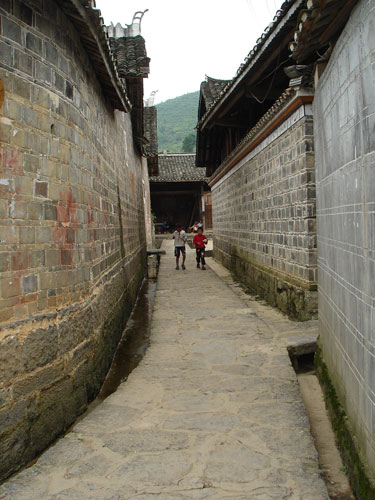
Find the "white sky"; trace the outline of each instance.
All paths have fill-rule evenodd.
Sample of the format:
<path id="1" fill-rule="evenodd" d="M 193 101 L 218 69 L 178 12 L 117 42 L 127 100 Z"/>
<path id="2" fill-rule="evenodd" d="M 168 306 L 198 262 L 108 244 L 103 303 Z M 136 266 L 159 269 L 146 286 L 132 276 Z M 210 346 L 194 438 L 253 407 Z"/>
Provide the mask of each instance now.
<path id="1" fill-rule="evenodd" d="M 119 22 L 124 26 L 131 23 L 135 11 L 149 9 L 142 21 L 142 35 L 145 39 L 147 54 L 151 58 L 149 78 L 145 80 L 145 99 L 154 90 L 158 90 L 155 103 L 198 90 L 206 74 L 213 78 L 232 79 L 237 69 L 271 20 L 283 1 L 279 0 L 96 0 L 96 5 L 101 11 L 106 24 Z"/>

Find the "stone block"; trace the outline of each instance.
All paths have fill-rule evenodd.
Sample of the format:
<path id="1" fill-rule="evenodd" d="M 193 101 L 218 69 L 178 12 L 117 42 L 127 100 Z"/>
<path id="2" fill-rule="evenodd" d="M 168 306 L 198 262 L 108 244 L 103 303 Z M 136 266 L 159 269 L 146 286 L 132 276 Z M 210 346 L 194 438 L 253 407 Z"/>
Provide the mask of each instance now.
<path id="1" fill-rule="evenodd" d="M 12 379 L 22 373 L 23 368 L 21 360 L 21 353 L 19 341 L 17 337 L 11 332 L 0 340 L 0 379 L 4 382 Z"/>
<path id="2" fill-rule="evenodd" d="M 38 276 L 34 274 L 35 275 L 31 275 L 23 276 L 22 279 L 22 288 L 23 294 L 27 294 L 36 292 L 38 289 Z"/>
<path id="3" fill-rule="evenodd" d="M 35 228 L 33 227 L 27 227 L 23 226 L 19 228 L 19 242 L 22 244 L 31 244 L 35 243 Z"/>
<path id="4" fill-rule="evenodd" d="M 14 404 L 10 404 L 0 409 L 0 433 L 11 426 L 17 426 L 21 421 L 25 419 L 26 415 L 26 404 L 25 400 L 21 400 Z"/>
<path id="5" fill-rule="evenodd" d="M 11 125 L 9 124 L 4 123 L 0 123 L 1 131 L 1 141 L 4 143 L 10 144 L 11 140 Z"/>
<path id="6" fill-rule="evenodd" d="M 43 250 L 35 250 L 29 252 L 29 267 L 32 268 L 36 268 L 45 266 L 45 251 Z"/>
<path id="7" fill-rule="evenodd" d="M 29 427 L 27 423 L 22 423 L 17 426 L 12 428 L 11 431 L 5 430 L 0 436 L 0 455 L 3 459 L 0 462 L 0 477 L 4 478 L 8 476 L 19 469 L 20 464 L 27 463 L 33 456 L 33 451 L 29 446 Z"/>
<path id="8" fill-rule="evenodd" d="M 2 112 L 4 113 L 4 116 L 16 121 L 21 121 L 22 117 L 23 107 L 18 103 L 14 101 L 6 99 L 5 104 L 2 108 Z"/>
<path id="9" fill-rule="evenodd" d="M 0 252 L 0 272 L 4 272 L 9 270 L 9 252 Z"/>
<path id="10" fill-rule="evenodd" d="M 48 92 L 42 87 L 36 86 L 32 86 L 31 91 L 31 97 L 30 97 L 32 102 L 48 110 L 51 108 L 51 103 Z"/>
<path id="11" fill-rule="evenodd" d="M 44 272 L 39 275 L 39 279 L 40 287 L 41 290 L 55 289 L 57 287 L 56 278 L 56 274 L 53 272 Z"/>
<path id="12" fill-rule="evenodd" d="M 9 208 L 8 201 L 4 199 L 5 200 L 0 200 L 0 219 L 6 219 L 8 216 Z"/>
<path id="13" fill-rule="evenodd" d="M 44 181 L 37 181 L 39 180 L 35 181 L 35 196 L 37 196 L 44 197 L 44 198 L 48 197 L 48 182 Z"/>
<path id="14" fill-rule="evenodd" d="M 5 17 L 2 17 L 2 36 L 8 39 L 18 43 L 20 46 L 22 43 L 22 33 L 20 25 Z"/>
<path id="15" fill-rule="evenodd" d="M 16 228 L 13 226 L 0 226 L 0 245 L 3 244 L 9 244 L 7 245 L 15 244 L 17 241 L 17 235 Z"/>
<path id="16" fill-rule="evenodd" d="M 10 387 L 5 387 L 1 389 L 0 390 L 0 408 L 10 403 L 13 397 L 13 389 Z"/>
<path id="17" fill-rule="evenodd" d="M 14 52 L 14 67 L 20 71 L 29 75 L 29 76 L 33 76 L 33 58 L 29 55 L 24 53 L 23 51 L 15 49 Z"/>
<path id="18" fill-rule="evenodd" d="M 30 393 L 32 393 L 51 387 L 55 382 L 63 377 L 63 361 L 58 361 L 58 362 L 48 365 L 17 380 L 13 385 L 13 394 L 15 399 L 27 397 Z"/>
<path id="19" fill-rule="evenodd" d="M 60 253 L 61 255 L 61 265 L 65 265 L 70 266 L 73 264 L 73 251 L 70 249 L 61 249 Z"/>
<path id="20" fill-rule="evenodd" d="M 55 360 L 58 352 L 58 346 L 57 327 L 53 325 L 46 329 L 39 328 L 29 333 L 23 343 L 22 348 L 22 358 L 25 370 L 25 372 L 30 372 Z"/>
<path id="21" fill-rule="evenodd" d="M 39 163 L 40 161 L 38 157 L 32 154 L 27 153 L 23 153 L 23 168 L 25 172 L 28 172 L 35 173 L 38 171 L 39 167 Z"/>
<path id="22" fill-rule="evenodd" d="M 66 79 L 65 86 L 65 94 L 69 99 L 73 99 L 73 90 L 74 88 L 71 83 L 67 80 Z"/>
<path id="23" fill-rule="evenodd" d="M 18 76 L 12 76 L 12 89 L 15 94 L 27 100 L 30 100 L 30 94 L 31 90 L 30 83 L 27 81 L 22 79 Z"/>
<path id="24" fill-rule="evenodd" d="M 67 378 L 58 381 L 51 387 L 41 391 L 39 395 L 35 410 L 36 418 L 31 429 L 31 438 L 35 447 L 34 452 L 43 450 L 47 446 L 57 437 L 60 432 L 68 427 L 72 423 L 71 414 L 77 415 L 77 410 L 73 402 L 73 389 L 71 381 Z"/>
<path id="25" fill-rule="evenodd" d="M 43 220 L 44 216 L 43 205 L 41 202 L 36 202 L 34 203 L 28 203 L 27 206 L 27 216 L 28 220 L 39 220 L 39 221 Z M 45 230 L 49 229 L 51 228 L 43 228 L 39 227 L 36 229 L 37 233 L 37 234 L 42 233 L 44 229 Z M 32 185 L 32 180 L 28 178 L 28 182 Z"/>
<path id="26" fill-rule="evenodd" d="M 27 32 L 25 37 L 26 41 L 26 46 L 28 49 L 41 56 L 43 55 L 42 52 L 43 48 L 42 39 L 37 36 L 29 32 Z"/>
<path id="27" fill-rule="evenodd" d="M 0 42 L 0 57 L 3 63 L 9 66 L 13 66 L 12 50 L 11 46 L 1 41 Z"/>
<path id="28" fill-rule="evenodd" d="M 49 42 L 44 42 L 44 52 L 45 60 L 49 63 L 54 66 L 57 66 L 58 58 L 58 53 L 56 47 Z"/>
<path id="29" fill-rule="evenodd" d="M 52 240 L 52 228 L 50 227 L 36 227 L 36 239 L 37 243 L 50 243 Z"/>
<path id="30" fill-rule="evenodd" d="M 39 81 L 41 81 L 50 85 L 52 81 L 52 71 L 50 67 L 43 63 L 39 61 L 35 61 L 35 78 Z"/>
<path id="31" fill-rule="evenodd" d="M 1 290 L 1 297 L 3 298 L 7 298 L 16 296 L 21 295 L 21 291 L 20 278 L 18 277 L 14 277 L 10 278 L 4 278 L 0 280 Z"/>
<path id="32" fill-rule="evenodd" d="M 66 287 L 70 285 L 70 276 L 68 271 L 64 270 L 65 271 L 59 271 L 55 273 L 56 275 L 56 279 L 55 284 L 54 282 L 55 287 L 61 288 Z M 49 288 L 53 288 L 52 286 Z"/>
<path id="33" fill-rule="evenodd" d="M 65 57 L 60 53 L 59 55 L 58 66 L 60 70 L 62 70 L 67 76 L 69 73 L 69 63 L 66 57 Z"/>
<path id="34" fill-rule="evenodd" d="M 57 90 L 62 93 L 64 93 L 65 89 L 65 81 L 63 77 L 58 73 L 55 70 L 53 73 L 53 84 L 56 89 Z"/>
<path id="35" fill-rule="evenodd" d="M 54 249 L 49 249 L 51 250 L 46 250 L 46 258 L 45 262 L 46 266 L 51 267 L 55 267 L 61 265 L 61 255 L 60 250 Z"/>
<path id="36" fill-rule="evenodd" d="M 44 206 L 44 216 L 45 220 L 57 220 L 57 209 L 56 205 L 46 203 Z"/>

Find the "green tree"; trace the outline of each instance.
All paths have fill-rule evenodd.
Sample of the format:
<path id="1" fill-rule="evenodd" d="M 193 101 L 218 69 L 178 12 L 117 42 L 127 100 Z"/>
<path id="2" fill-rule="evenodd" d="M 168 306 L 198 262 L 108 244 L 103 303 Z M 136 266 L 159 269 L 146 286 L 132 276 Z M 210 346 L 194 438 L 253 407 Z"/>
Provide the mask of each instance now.
<path id="1" fill-rule="evenodd" d="M 182 143 L 182 152 L 187 153 L 191 153 L 195 152 L 196 142 L 196 137 L 194 133 L 185 136 L 185 137 Z"/>

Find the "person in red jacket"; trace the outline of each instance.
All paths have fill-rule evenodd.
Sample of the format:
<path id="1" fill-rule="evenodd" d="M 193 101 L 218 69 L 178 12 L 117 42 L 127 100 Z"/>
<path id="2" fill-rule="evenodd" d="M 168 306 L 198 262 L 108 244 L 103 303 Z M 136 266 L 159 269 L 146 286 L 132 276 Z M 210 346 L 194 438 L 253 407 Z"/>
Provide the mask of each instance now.
<path id="1" fill-rule="evenodd" d="M 205 251 L 205 247 L 208 241 L 206 237 L 203 233 L 203 227 L 199 227 L 198 229 L 198 233 L 194 236 L 193 240 L 193 244 L 196 250 L 197 269 L 198 268 L 200 268 L 200 261 L 202 264 L 202 270 L 205 270 L 205 257 L 204 259 Z"/>

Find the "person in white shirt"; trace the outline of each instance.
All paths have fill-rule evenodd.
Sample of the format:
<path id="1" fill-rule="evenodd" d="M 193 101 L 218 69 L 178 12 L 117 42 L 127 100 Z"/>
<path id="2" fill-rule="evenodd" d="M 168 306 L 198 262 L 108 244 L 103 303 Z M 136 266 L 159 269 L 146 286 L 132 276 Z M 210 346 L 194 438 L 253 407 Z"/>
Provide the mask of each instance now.
<path id="1" fill-rule="evenodd" d="M 179 270 L 179 262 L 180 254 L 182 253 L 183 258 L 182 265 L 182 269 L 185 270 L 185 266 L 186 254 L 185 244 L 187 240 L 187 236 L 185 231 L 182 228 L 181 224 L 177 224 L 176 226 L 176 230 L 173 234 L 175 252 L 176 262 L 176 270 Z"/>

